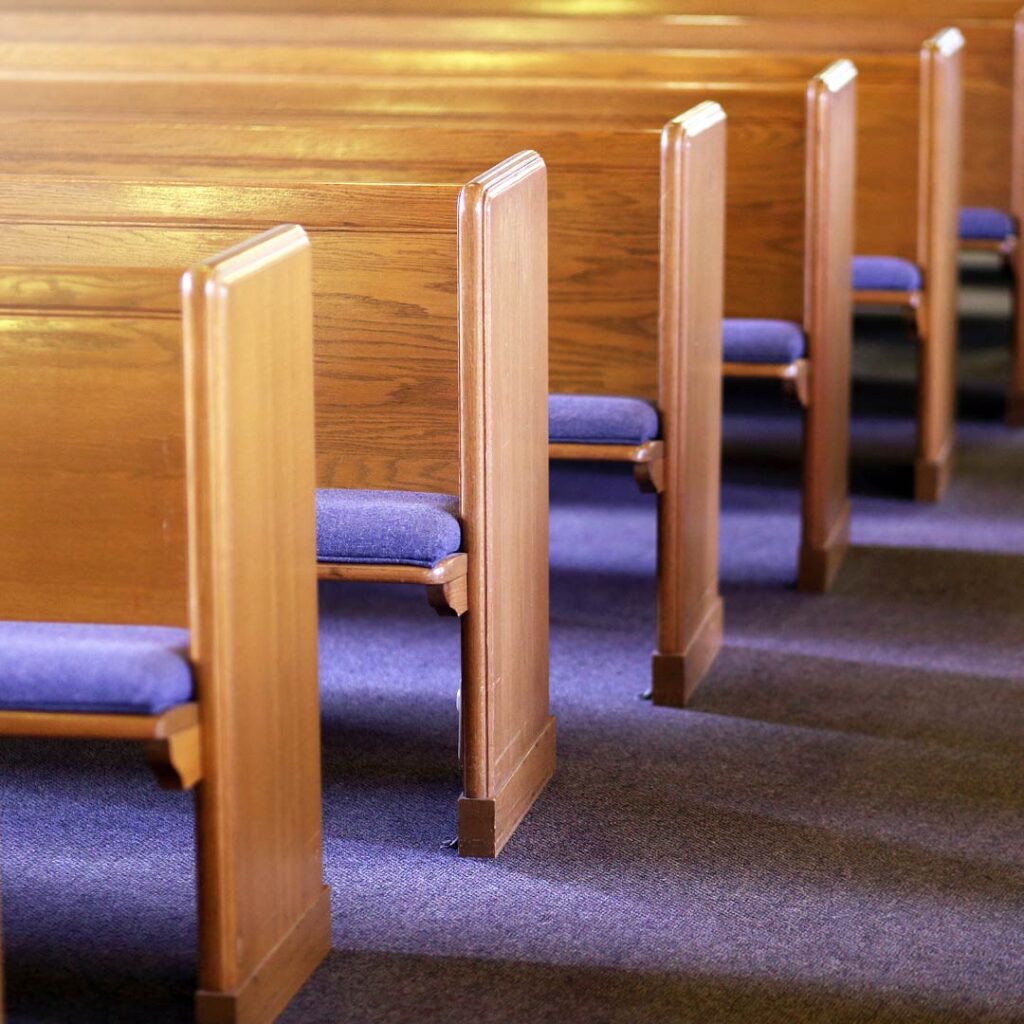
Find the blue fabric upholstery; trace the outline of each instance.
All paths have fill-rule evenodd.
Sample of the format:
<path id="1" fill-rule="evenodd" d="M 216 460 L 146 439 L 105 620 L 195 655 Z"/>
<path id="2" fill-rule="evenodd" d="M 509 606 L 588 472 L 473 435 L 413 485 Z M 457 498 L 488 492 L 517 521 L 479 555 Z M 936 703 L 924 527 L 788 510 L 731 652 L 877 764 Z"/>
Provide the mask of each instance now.
<path id="1" fill-rule="evenodd" d="M 910 261 L 895 257 L 877 256 L 856 256 L 853 261 L 853 290 L 882 291 L 918 291 L 923 285 L 921 273 L 917 265 Z"/>
<path id="2" fill-rule="evenodd" d="M 961 239 L 986 240 L 1001 241 L 1016 234 L 1014 220 L 1010 214 L 1000 209 L 988 207 L 965 207 L 960 210 L 959 219 L 959 235 Z"/>
<path id="3" fill-rule="evenodd" d="M 459 501 L 454 496 L 434 493 L 336 489 L 320 489 L 316 496 L 317 524 L 317 552 L 319 561 L 338 563 L 407 564 L 430 568 L 461 549 L 461 528 L 456 516 Z"/>
<path id="4" fill-rule="evenodd" d="M 659 437 L 659 417 L 656 409 L 648 402 L 637 398 L 587 395 L 554 394 L 549 396 L 549 440 L 553 442 L 593 444 L 640 444 Z"/>
<path id="5" fill-rule="evenodd" d="M 723 320 L 723 360 L 729 363 L 788 364 L 804 357 L 806 350 L 806 340 L 802 329 L 798 324 L 788 321 L 745 318 Z"/>
<path id="6" fill-rule="evenodd" d="M 188 656 L 189 635 L 187 630 L 165 627 L 0 621 L 0 705 L 3 709 L 103 713 L 156 714 L 194 698 L 194 684 Z"/>

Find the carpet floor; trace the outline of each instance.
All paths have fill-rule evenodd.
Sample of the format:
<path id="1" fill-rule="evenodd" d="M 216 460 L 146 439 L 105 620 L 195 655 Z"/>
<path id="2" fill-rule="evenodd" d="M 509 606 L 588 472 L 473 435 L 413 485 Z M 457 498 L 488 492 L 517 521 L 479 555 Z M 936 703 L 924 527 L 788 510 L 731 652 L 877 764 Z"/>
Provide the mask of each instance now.
<path id="1" fill-rule="evenodd" d="M 435 617 L 418 590 L 325 585 L 321 605 L 325 843 L 334 922 L 333 951 L 281 1019 L 288 1024 L 598 1024 L 602 1022 L 896 1024 L 1024 1021 L 1024 435 L 1001 424 L 1009 326 L 1004 284 L 977 274 L 965 288 L 959 461 L 951 493 L 938 507 L 910 503 L 915 351 L 890 321 L 860 324 L 854 402 L 854 546 L 832 595 L 802 596 L 793 589 L 798 535 L 800 422 L 795 408 L 773 389 L 728 389 L 721 547 L 727 646 L 689 711 L 658 709 L 643 700 L 653 639 L 654 504 L 620 468 L 558 467 L 552 474 L 552 694 L 559 725 L 559 772 L 497 862 L 461 860 L 442 844 L 455 833 L 458 624 Z M 0 838 L 9 1019 L 14 1022 L 181 1022 L 191 1020 L 196 940 L 191 799 L 157 790 L 138 751 L 114 745 L 5 741 L 0 748 Z"/>

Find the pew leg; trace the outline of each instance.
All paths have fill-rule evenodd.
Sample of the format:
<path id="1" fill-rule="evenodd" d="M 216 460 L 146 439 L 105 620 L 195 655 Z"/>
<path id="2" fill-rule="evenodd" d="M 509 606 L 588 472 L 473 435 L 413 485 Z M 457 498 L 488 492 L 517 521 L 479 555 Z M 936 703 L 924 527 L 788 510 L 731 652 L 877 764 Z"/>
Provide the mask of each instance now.
<path id="1" fill-rule="evenodd" d="M 830 590 L 845 558 L 849 546 L 851 510 L 848 480 L 850 398 L 850 370 L 849 337 L 840 344 L 815 347 L 822 354 L 812 359 L 808 396 L 804 417 L 804 443 L 801 546 L 799 555 L 798 588 L 807 593 L 825 593 Z"/>
<path id="2" fill-rule="evenodd" d="M 929 295 L 919 305 L 917 311 L 917 327 L 919 350 L 918 445 L 915 462 L 914 481 L 915 501 L 932 503 L 940 501 L 945 494 L 951 478 L 955 432 L 956 314 L 952 307 L 945 316 L 938 296 Z"/>
<path id="3" fill-rule="evenodd" d="M 549 713 L 548 632 L 545 572 L 544 594 L 535 607 L 519 608 L 504 590 L 492 592 L 490 602 L 473 589 L 469 609 L 462 617 L 462 718 L 464 791 L 458 806 L 458 855 L 493 859 L 498 855 L 551 778 L 555 767 L 555 720 Z M 505 651 L 506 673 L 495 672 L 497 651 Z"/>
<path id="4" fill-rule="evenodd" d="M 1011 375 L 1008 393 L 1006 419 L 1007 425 L 1014 428 L 1024 427 L 1024 302 L 1020 293 L 1021 277 L 1019 270 L 1019 248 L 1010 255 L 1009 263 L 1013 278 L 1013 330 L 1011 356 Z"/>

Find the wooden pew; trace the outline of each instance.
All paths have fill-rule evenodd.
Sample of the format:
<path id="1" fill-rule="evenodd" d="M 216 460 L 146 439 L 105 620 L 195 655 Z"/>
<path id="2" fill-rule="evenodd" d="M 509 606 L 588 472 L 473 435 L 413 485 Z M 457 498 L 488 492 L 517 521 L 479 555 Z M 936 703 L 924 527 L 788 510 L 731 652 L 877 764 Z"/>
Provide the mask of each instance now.
<path id="1" fill-rule="evenodd" d="M 251 117 L 265 124 L 284 124 L 297 117 L 326 118 L 333 124 L 370 117 L 398 124 L 411 116 L 468 121 L 486 116 L 496 127 L 522 122 L 526 110 L 530 126 L 557 125 L 584 117 L 595 125 L 654 127 L 678 110 L 717 96 L 729 107 L 732 143 L 726 196 L 738 205 L 727 226 L 726 300 L 731 317 L 763 317 L 796 322 L 806 330 L 809 362 L 814 367 L 806 431 L 804 510 L 799 575 L 804 589 L 828 589 L 847 547 L 849 510 L 846 479 L 848 440 L 849 335 L 850 183 L 854 79 L 850 65 L 838 65 L 810 83 L 776 85 L 676 83 L 625 89 L 598 82 L 574 87 L 542 80 L 521 86 L 478 82 L 469 90 L 459 81 L 422 82 L 403 79 L 386 86 L 373 80 L 221 80 L 213 94 L 202 78 L 186 76 L 175 79 L 146 76 L 42 76 L 30 83 L 23 77 L 0 82 L 0 109 L 39 119 L 71 115 L 97 121 L 164 117 L 221 123 Z M 801 359 L 772 366 L 733 365 L 726 372 L 805 381 L 807 366 Z"/>
<path id="2" fill-rule="evenodd" d="M 950 479 L 955 432 L 956 266 L 962 37 L 950 30 L 927 41 L 920 51 L 905 55 L 875 54 L 857 55 L 862 78 L 859 107 L 858 252 L 906 261 L 900 275 L 909 282 L 862 288 L 859 299 L 903 309 L 916 320 L 920 342 L 920 369 L 915 495 L 926 502 L 941 499 Z M 144 71 L 160 74 L 330 78 L 350 81 L 356 77 L 391 79 L 409 75 L 450 76 L 470 82 L 540 78 L 563 81 L 590 79 L 636 83 L 654 81 L 807 80 L 826 59 L 813 54 L 776 54 L 604 50 L 584 53 L 552 51 L 376 51 L 289 47 L 55 45 L 38 44 L 31 52 L 20 51 L 10 57 L 14 68 L 55 71 L 63 67 L 102 74 Z"/>
<path id="3" fill-rule="evenodd" d="M 73 273 L 53 266 L 44 249 L 61 247 L 68 231 L 31 221 L 32 204 L 16 206 L 0 240 L 0 378 L 3 384 L 0 537 L 1 735 L 142 741 L 164 787 L 197 790 L 200 961 L 197 1016 L 200 1021 L 270 1022 L 280 1012 L 330 948 L 330 909 L 322 862 L 313 501 L 311 274 L 308 241 L 297 226 L 269 231 L 188 270 L 179 286 L 182 255 L 198 248 L 176 244 L 158 273 L 110 267 L 94 257 Z M 157 678 L 174 669 L 176 693 L 148 679 L 119 685 L 129 644 L 146 652 L 145 669 Z M 141 625 L 187 627 L 160 631 L 161 639 L 140 638 Z M 130 248 L 126 234 L 111 228 L 106 241 Z M 73 662 L 54 665 L 66 651 Z"/>
<path id="4" fill-rule="evenodd" d="M 75 279 L 99 251 L 108 264 L 161 268 L 183 243 L 225 244 L 277 217 L 304 223 L 315 244 L 317 485 L 344 496 L 344 489 L 429 492 L 456 496 L 462 551 L 435 565 L 371 564 L 352 558 L 320 565 L 320 578 L 423 583 L 436 604 L 463 617 L 464 794 L 460 800 L 460 854 L 496 856 L 549 778 L 554 765 L 554 721 L 548 714 L 545 169 L 536 154 L 524 153 L 463 184 L 384 185 L 300 183 L 273 185 L 4 177 L 0 185 L 0 216 L 12 241 L 36 231 L 22 226 L 25 210 L 45 210 L 50 221 L 77 223 L 71 239 L 50 227 L 35 257 Z M 137 587 L 182 604 L 181 565 L 166 560 Z M 66 584 L 63 559 L 49 559 L 29 603 L 39 614 Z M 12 298 L 29 303 L 53 284 L 11 280 Z M 181 492 L 181 468 L 171 449 L 162 473 L 169 496 Z M 164 392 L 173 397 L 176 362 L 165 366 Z M 107 243 L 111 223 L 128 238 L 117 246 Z M 168 516 L 172 534 L 179 521 Z"/>
<path id="5" fill-rule="evenodd" d="M 407 123 L 398 130 L 365 125 L 339 131 L 294 123 L 284 126 L 107 123 L 77 132 L 75 123 L 23 122 L 13 134 L 26 145 L 7 151 L 3 166 L 24 176 L 60 173 L 186 178 L 219 175 L 250 180 L 256 175 L 306 180 L 329 173 L 369 180 L 454 180 L 511 148 L 532 143 L 544 150 L 551 182 L 549 218 L 550 389 L 557 394 L 625 396 L 655 403 L 662 429 L 656 438 L 583 443 L 561 437 L 550 445 L 552 457 L 630 461 L 643 487 L 657 492 L 659 521 L 658 616 L 654 697 L 658 703 L 682 706 L 705 674 L 722 643 L 722 606 L 718 583 L 722 257 L 725 121 L 720 106 L 706 103 L 672 120 L 662 131 L 513 128 L 495 130 Z"/>
<path id="6" fill-rule="evenodd" d="M 760 49 L 779 56 L 787 52 L 817 52 L 821 62 L 859 54 L 917 49 L 921 42 L 954 19 L 968 41 L 963 57 L 964 97 L 964 151 L 972 155 L 962 168 L 963 248 L 999 253 L 1018 279 L 1018 226 L 1024 219 L 1024 90 L 1015 83 L 1024 82 L 1024 23 L 1017 0 L 985 2 L 983 10 L 944 0 L 899 10 L 897 19 L 890 5 L 874 3 L 852 5 L 842 0 L 797 11 L 781 2 L 749 3 L 733 0 L 727 3 L 699 6 L 700 14 L 680 14 L 686 5 L 664 4 L 624 13 L 589 9 L 583 16 L 572 6 L 545 3 L 542 15 L 518 14 L 521 5 L 501 5 L 500 17 L 488 5 L 460 4 L 463 15 L 440 13 L 452 10 L 446 3 L 424 15 L 420 5 L 410 5 L 400 18 L 394 12 L 338 14 L 339 10 L 374 11 L 375 3 L 333 5 L 330 13 L 285 13 L 273 4 L 261 5 L 257 14 L 247 5 L 220 4 L 200 12 L 156 11 L 140 3 L 115 12 L 94 9 L 69 13 L 0 12 L 0 38 L 13 43 L 202 43 L 203 60 L 218 61 L 217 45 L 320 48 L 325 60 L 337 61 L 333 48 L 384 47 L 580 49 Z M 1008 391 L 1007 420 L 1011 425 L 1024 426 L 1024 315 L 1016 315 Z M 869 88 L 874 75 L 861 58 L 862 90 Z M 728 10 L 727 21 L 712 13 Z"/>

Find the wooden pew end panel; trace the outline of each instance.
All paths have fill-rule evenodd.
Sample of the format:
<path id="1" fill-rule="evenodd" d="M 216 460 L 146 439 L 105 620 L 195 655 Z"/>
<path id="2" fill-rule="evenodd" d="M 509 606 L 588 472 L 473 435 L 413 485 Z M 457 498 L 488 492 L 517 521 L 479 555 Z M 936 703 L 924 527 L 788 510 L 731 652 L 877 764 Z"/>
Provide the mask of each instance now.
<path id="1" fill-rule="evenodd" d="M 916 501 L 924 503 L 938 503 L 945 495 L 952 477 L 954 441 L 950 438 L 937 459 L 918 458 L 915 463 L 914 496 Z"/>
<path id="2" fill-rule="evenodd" d="M 504 786 L 494 798 L 470 798 L 463 795 L 459 801 L 459 831 L 458 850 L 461 857 L 496 858 L 552 777 L 556 766 L 556 719 L 549 715 L 545 728 Z"/>
<path id="3" fill-rule="evenodd" d="M 830 536 L 822 547 L 815 547 L 803 542 L 800 550 L 798 574 L 798 588 L 801 592 L 821 594 L 828 593 L 832 587 L 845 558 L 850 542 L 851 505 L 847 503 L 844 513 L 840 516 Z"/>
<path id="4" fill-rule="evenodd" d="M 685 708 L 713 664 L 723 644 L 724 632 L 724 603 L 718 593 L 709 595 L 704 614 L 699 625 L 690 635 L 689 642 L 684 653 L 663 653 L 655 651 L 652 656 L 652 700 L 656 706 Z"/>
<path id="5" fill-rule="evenodd" d="M 428 603 L 442 617 L 462 617 L 469 608 L 468 584 L 468 554 L 458 553 L 447 558 L 431 568 L 408 565 L 391 565 L 348 563 L 318 563 L 318 576 L 320 580 L 342 580 L 384 583 L 416 584 L 426 586 Z"/>
<path id="6" fill-rule="evenodd" d="M 330 889 L 325 884 L 314 902 L 278 944 L 249 976 L 240 988 L 231 992 L 199 990 L 195 998 L 195 1017 L 197 1024 L 269 1024 L 274 1021 L 290 1000 L 331 950 L 331 933 Z"/>

